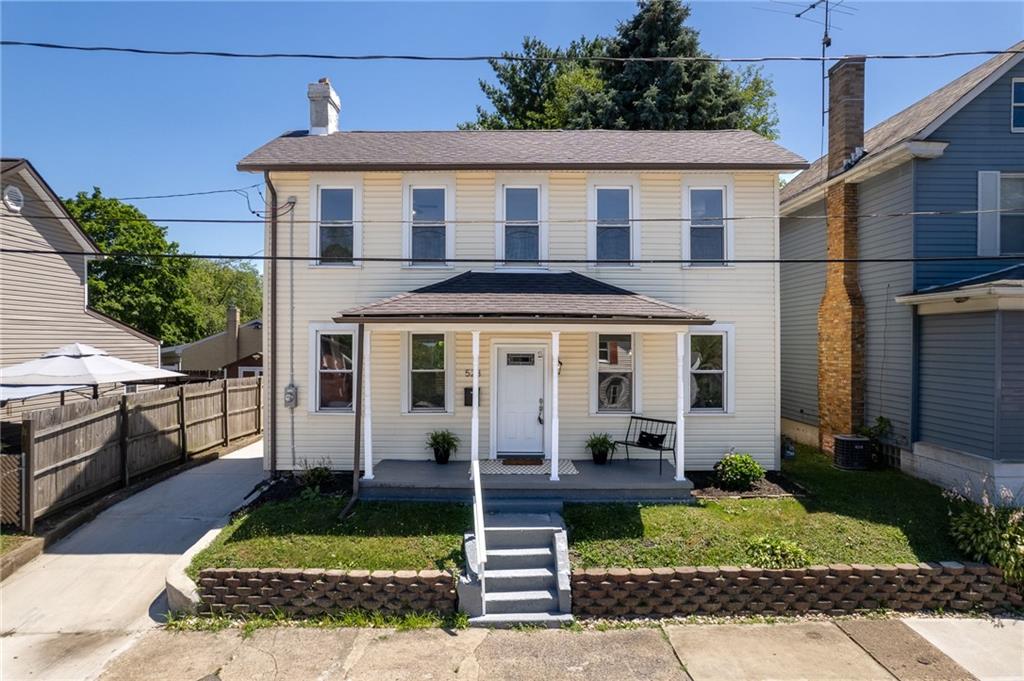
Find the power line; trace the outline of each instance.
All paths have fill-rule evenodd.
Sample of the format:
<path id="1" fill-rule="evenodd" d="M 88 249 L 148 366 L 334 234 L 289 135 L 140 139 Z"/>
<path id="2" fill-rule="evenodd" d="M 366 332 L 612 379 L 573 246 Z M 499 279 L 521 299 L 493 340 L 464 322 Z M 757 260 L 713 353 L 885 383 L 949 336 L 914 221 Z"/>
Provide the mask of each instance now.
<path id="1" fill-rule="evenodd" d="M 209 50 L 178 50 L 111 46 L 95 46 L 31 41 L 1 40 L 0 46 L 87 52 L 97 52 L 160 56 L 192 56 L 243 59 L 305 59 L 343 61 L 406 61 L 429 62 L 473 62 L 488 61 L 511 62 L 647 62 L 651 63 L 680 62 L 750 63 L 773 62 L 807 62 L 836 61 L 846 57 L 827 57 L 812 55 L 733 57 L 717 57 L 709 55 L 679 56 L 619 57 L 601 55 L 554 55 L 543 57 L 507 54 L 499 55 L 429 55 L 407 54 L 348 54 L 269 52 L 244 52 Z M 855 56 L 870 60 L 936 59 L 969 56 L 989 56 L 1024 53 L 1024 50 L 966 50 L 929 53 L 887 53 Z"/>
<path id="2" fill-rule="evenodd" d="M 926 256 L 903 258 L 743 258 L 668 259 L 654 258 L 603 260 L 580 258 L 558 258 L 536 259 L 375 257 L 360 257 L 344 258 L 343 263 L 350 263 L 461 264 L 570 264 L 617 265 L 692 264 L 696 265 L 721 264 L 801 264 L 858 263 L 974 262 L 1024 261 L 1024 255 L 999 255 L 995 256 Z M 100 254 L 106 257 L 177 259 L 288 261 L 304 261 L 329 262 L 331 258 L 316 256 L 289 256 L 210 254 L 121 252 Z M 0 253 L 27 255 L 50 255 L 75 256 L 96 255 L 90 252 L 70 250 L 22 249 L 0 248 Z"/>
<path id="3" fill-rule="evenodd" d="M 201 191 L 171 194 L 142 196 L 112 197 L 102 197 L 120 201 L 162 199 L 188 197 L 227 193 L 235 193 L 242 192 L 259 187 L 262 183 L 256 183 L 244 187 Z"/>
<path id="4" fill-rule="evenodd" d="M 765 221 L 787 219 L 801 220 L 856 219 L 870 219 L 910 217 L 974 216 L 981 215 L 1020 212 L 1016 209 L 997 208 L 993 209 L 931 210 L 865 213 L 849 215 L 843 213 L 807 215 L 762 215 L 726 216 L 713 218 L 701 217 L 664 217 L 618 218 L 613 221 L 602 221 L 595 218 L 570 218 L 542 219 L 535 221 L 511 221 L 495 218 L 439 220 L 435 223 L 426 223 L 403 219 L 358 219 L 347 221 L 336 221 L 312 219 L 294 219 L 294 224 L 322 224 L 326 226 L 383 224 L 392 225 L 492 225 L 496 223 L 516 225 L 557 224 L 600 224 L 610 226 L 626 224 L 694 222 L 700 222 L 707 226 L 715 226 L 716 221 L 729 222 L 749 220 Z M 266 219 L 234 218 L 146 218 L 137 219 L 158 223 L 193 224 L 242 224 L 265 225 Z M 35 219 L 77 221 L 74 217 L 46 215 L 30 215 L 22 213 L 22 217 Z M 88 221 L 114 226 L 129 223 L 121 219 L 92 219 Z M 278 215 L 287 215 L 291 208 Z M 286 208 L 293 204 L 285 204 Z"/>

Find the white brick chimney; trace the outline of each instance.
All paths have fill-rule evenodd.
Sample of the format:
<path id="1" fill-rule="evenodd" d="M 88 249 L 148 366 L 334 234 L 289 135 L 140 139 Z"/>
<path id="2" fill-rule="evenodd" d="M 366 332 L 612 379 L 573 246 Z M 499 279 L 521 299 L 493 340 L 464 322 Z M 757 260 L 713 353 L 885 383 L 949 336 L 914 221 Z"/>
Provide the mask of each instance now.
<path id="1" fill-rule="evenodd" d="M 337 132 L 339 128 L 340 99 L 330 83 L 329 79 L 325 77 L 320 79 L 317 83 L 308 84 L 308 96 L 310 107 L 310 114 L 309 135 L 326 135 Z"/>

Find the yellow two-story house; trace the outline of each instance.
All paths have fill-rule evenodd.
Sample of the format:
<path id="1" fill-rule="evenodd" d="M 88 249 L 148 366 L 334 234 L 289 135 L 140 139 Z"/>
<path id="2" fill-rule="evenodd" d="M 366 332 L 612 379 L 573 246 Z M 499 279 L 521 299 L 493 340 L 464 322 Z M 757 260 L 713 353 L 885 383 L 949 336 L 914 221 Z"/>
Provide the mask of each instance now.
<path id="1" fill-rule="evenodd" d="M 239 170 L 264 173 L 268 199 L 264 333 L 267 409 L 266 467 L 278 471 L 322 464 L 360 472 L 365 493 L 402 495 L 419 486 L 443 495 L 467 488 L 467 461 L 476 458 L 495 488 L 531 485 L 534 492 L 555 495 L 592 488 L 623 499 L 630 489 L 655 489 L 652 499 L 688 489 L 686 470 L 708 470 L 728 451 L 748 452 L 769 470 L 780 467 L 778 174 L 805 167 L 804 159 L 750 131 L 487 131 L 367 132 L 339 130 L 340 100 L 325 79 L 309 86 L 310 129 L 282 134 L 239 161 Z M 461 444 L 448 466 L 436 466 L 426 443 L 429 432 L 441 429 L 457 435 Z M 595 466 L 585 444 L 594 432 L 622 442 L 610 466 Z"/>

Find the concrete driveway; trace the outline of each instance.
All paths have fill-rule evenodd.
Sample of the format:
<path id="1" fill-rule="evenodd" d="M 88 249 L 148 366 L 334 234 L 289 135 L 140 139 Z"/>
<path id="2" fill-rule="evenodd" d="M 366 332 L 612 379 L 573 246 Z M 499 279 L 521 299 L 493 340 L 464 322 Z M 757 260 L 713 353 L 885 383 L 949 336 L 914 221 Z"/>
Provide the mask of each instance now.
<path id="1" fill-rule="evenodd" d="M 96 678 L 106 662 L 131 645 L 140 634 L 162 623 L 166 607 L 164 592 L 166 571 L 174 561 L 209 530 L 224 524 L 228 515 L 263 477 L 261 441 L 211 462 L 184 472 L 143 491 L 114 506 L 55 545 L 0 584 L 0 655 L 4 680 L 37 679 L 56 680 Z"/>

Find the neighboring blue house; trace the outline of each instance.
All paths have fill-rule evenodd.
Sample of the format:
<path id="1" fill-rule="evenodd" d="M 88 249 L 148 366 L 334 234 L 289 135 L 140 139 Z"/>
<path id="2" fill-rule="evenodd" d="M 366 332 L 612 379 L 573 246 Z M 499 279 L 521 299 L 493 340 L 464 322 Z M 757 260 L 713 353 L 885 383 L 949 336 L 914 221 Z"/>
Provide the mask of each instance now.
<path id="1" fill-rule="evenodd" d="M 783 258 L 853 257 L 887 259 L 988 255 L 992 260 L 791 264 L 781 265 L 781 363 L 783 432 L 801 441 L 830 445 L 831 436 L 886 416 L 892 423 L 889 452 L 907 472 L 953 488 L 970 481 L 976 493 L 984 479 L 991 489 L 1005 486 L 1024 499 L 1024 252 L 1024 45 L 1023 41 L 863 133 L 864 60 L 840 61 L 830 73 L 829 153 L 787 184 L 781 192 L 781 253 Z"/>

